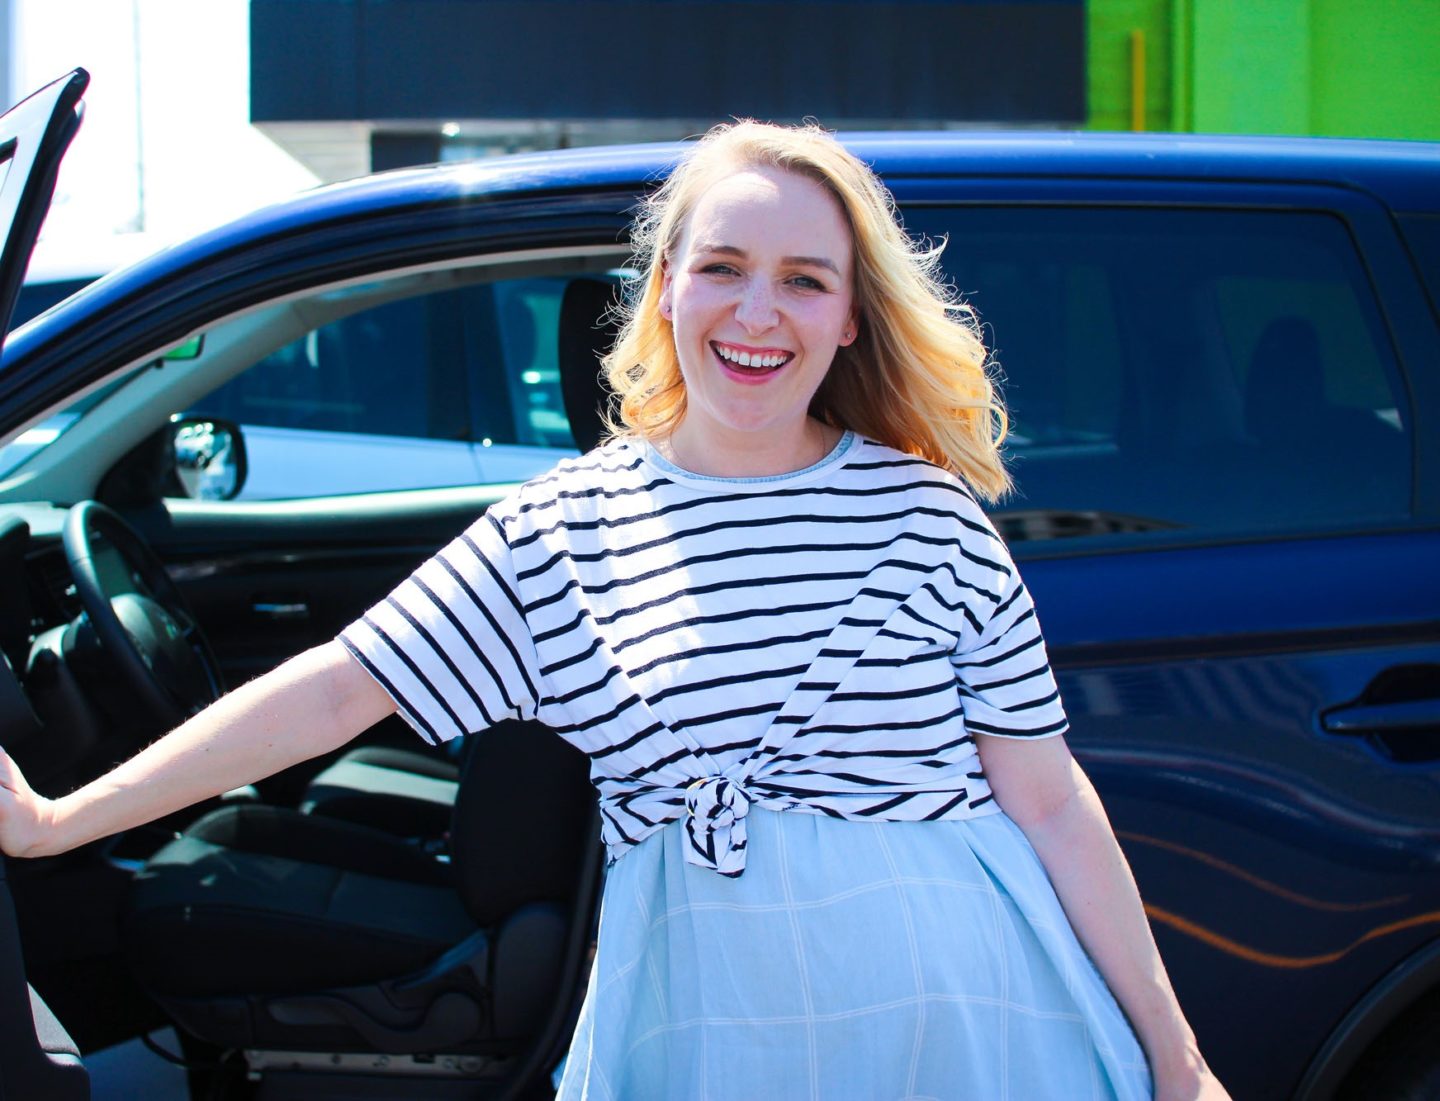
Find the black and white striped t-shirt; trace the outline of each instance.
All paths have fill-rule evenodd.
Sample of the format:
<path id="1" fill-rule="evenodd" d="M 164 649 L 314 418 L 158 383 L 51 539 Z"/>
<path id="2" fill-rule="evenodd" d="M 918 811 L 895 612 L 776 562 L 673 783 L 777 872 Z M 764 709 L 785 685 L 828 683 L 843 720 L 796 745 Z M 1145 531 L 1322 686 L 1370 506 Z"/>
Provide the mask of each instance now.
<path id="1" fill-rule="evenodd" d="M 995 810 L 971 734 L 1035 738 L 1061 733 L 1067 725 L 1029 597 L 1001 540 L 963 483 L 932 464 L 848 433 L 826 459 L 808 469 L 763 480 L 718 479 L 681 472 L 641 440 L 617 440 L 519 488 L 341 634 L 342 640 L 393 696 L 403 716 L 428 740 L 445 740 L 511 717 L 538 718 L 590 755 L 612 857 L 672 821 L 685 817 L 693 861 L 733 875 L 744 868 L 744 818 L 750 805 L 863 819 L 915 820 L 966 817 Z"/>

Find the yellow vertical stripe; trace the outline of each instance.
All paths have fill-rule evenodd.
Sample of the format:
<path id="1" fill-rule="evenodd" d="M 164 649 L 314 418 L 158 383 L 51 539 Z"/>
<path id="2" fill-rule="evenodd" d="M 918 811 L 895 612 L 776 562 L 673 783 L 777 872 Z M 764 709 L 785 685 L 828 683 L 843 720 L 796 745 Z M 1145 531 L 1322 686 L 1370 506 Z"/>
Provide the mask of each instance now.
<path id="1" fill-rule="evenodd" d="M 1130 33 L 1131 87 L 1131 131 L 1142 132 L 1146 129 L 1146 56 L 1145 33 L 1140 29 L 1133 29 Z"/>

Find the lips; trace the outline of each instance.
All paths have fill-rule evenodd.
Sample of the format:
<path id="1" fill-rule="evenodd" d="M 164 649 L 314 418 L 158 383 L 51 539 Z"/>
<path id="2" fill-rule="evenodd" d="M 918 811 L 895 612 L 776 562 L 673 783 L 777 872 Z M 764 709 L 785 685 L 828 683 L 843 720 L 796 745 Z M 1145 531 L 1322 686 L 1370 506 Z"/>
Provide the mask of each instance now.
<path id="1" fill-rule="evenodd" d="M 794 358 L 794 353 L 778 348 L 756 348 L 711 341 L 711 348 L 726 369 L 742 376 L 764 376 L 775 372 Z"/>

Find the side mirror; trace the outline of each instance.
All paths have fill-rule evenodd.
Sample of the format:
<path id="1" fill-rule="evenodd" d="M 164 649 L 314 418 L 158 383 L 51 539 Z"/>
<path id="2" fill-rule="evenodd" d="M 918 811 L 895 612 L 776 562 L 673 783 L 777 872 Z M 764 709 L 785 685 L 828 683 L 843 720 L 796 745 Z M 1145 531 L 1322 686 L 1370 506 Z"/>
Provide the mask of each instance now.
<path id="1" fill-rule="evenodd" d="M 176 480 L 184 497 L 201 500 L 230 500 L 237 496 L 243 487 L 248 471 L 248 467 L 243 437 L 239 426 L 227 420 L 197 415 L 177 415 L 171 419 L 169 428 L 174 458 Z"/>

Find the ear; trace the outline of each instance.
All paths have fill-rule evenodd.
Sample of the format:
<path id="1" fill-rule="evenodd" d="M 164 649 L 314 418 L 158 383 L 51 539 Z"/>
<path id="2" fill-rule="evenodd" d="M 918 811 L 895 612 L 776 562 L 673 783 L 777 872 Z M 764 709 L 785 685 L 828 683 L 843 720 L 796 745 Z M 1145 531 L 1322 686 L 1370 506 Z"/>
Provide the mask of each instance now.
<path id="1" fill-rule="evenodd" d="M 859 318 L 857 312 L 852 310 L 841 336 L 839 347 L 848 347 L 858 338 L 859 330 Z"/>
<path id="2" fill-rule="evenodd" d="M 673 309 L 671 300 L 672 284 L 672 272 L 668 261 L 662 260 L 661 265 L 662 284 L 658 304 L 659 314 L 667 320 L 671 320 Z"/>

